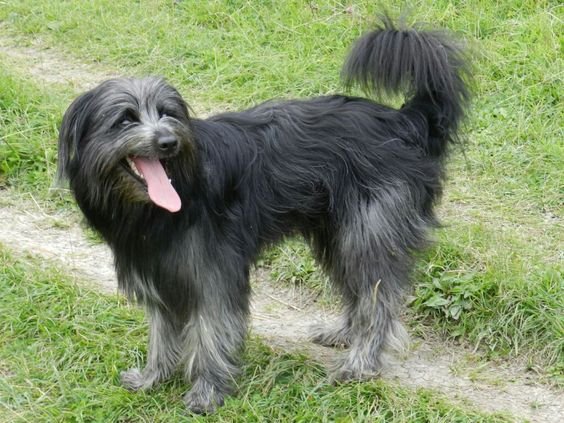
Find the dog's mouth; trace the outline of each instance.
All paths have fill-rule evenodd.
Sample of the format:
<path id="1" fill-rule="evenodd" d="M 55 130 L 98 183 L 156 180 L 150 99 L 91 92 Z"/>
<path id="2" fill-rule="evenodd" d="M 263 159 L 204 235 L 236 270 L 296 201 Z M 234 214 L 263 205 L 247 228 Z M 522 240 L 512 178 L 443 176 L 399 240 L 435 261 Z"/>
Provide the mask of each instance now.
<path id="1" fill-rule="evenodd" d="M 172 185 L 171 181 L 166 172 L 166 162 L 164 165 L 160 159 L 136 156 L 130 156 L 125 159 L 123 165 L 130 175 L 146 187 L 147 193 L 149 197 L 154 204 L 171 212 L 178 212 L 181 207 L 181 200 L 178 194 Z"/>

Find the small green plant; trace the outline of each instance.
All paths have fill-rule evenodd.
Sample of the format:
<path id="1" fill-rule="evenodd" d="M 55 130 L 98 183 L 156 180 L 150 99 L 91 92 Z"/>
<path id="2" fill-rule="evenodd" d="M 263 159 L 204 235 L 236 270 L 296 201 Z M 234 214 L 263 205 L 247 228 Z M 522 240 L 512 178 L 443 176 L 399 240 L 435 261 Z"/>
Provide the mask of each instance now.
<path id="1" fill-rule="evenodd" d="M 277 281 L 283 281 L 295 285 L 299 285 L 306 286 L 313 289 L 320 289 L 324 287 L 326 283 L 325 279 L 318 268 L 316 263 L 307 246 L 302 240 L 296 239 L 272 248 L 272 250 L 266 255 L 271 271 L 272 278 Z"/>
<path id="2" fill-rule="evenodd" d="M 438 276 L 432 276 L 429 281 L 420 283 L 417 288 L 418 294 L 414 305 L 425 312 L 432 313 L 439 313 L 443 316 L 448 319 L 458 320 L 463 312 L 473 308 L 473 295 L 480 289 L 480 285 L 475 283 L 475 274 L 471 273 L 449 272 L 445 272 Z"/>
<path id="3" fill-rule="evenodd" d="M 417 278 L 418 282 L 411 305 L 418 313 L 426 317 L 442 318 L 453 321 L 458 321 L 464 313 L 473 309 L 476 296 L 485 289 L 479 266 L 472 257 L 457 248 L 457 246 L 449 243 L 441 243 L 435 249 L 427 260 L 422 260 L 421 269 L 418 273 Z"/>

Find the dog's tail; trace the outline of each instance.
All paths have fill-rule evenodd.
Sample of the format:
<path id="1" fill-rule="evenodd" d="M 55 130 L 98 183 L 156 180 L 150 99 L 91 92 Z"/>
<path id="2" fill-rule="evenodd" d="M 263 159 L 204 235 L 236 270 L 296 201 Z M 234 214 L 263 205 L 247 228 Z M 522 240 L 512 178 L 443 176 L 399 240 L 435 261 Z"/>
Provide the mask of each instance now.
<path id="1" fill-rule="evenodd" d="M 401 109 L 403 113 L 423 116 L 427 122 L 429 136 L 421 140 L 428 154 L 438 156 L 444 153 L 449 142 L 454 142 L 457 138 L 457 130 L 463 117 L 465 106 L 469 99 L 468 81 L 470 77 L 468 64 L 463 50 L 443 33 L 436 31 L 396 28 L 388 16 L 382 16 L 380 25 L 374 30 L 366 34 L 355 43 L 343 67 L 342 76 L 346 87 L 358 86 L 368 93 L 376 95 L 406 93 L 406 103 Z"/>

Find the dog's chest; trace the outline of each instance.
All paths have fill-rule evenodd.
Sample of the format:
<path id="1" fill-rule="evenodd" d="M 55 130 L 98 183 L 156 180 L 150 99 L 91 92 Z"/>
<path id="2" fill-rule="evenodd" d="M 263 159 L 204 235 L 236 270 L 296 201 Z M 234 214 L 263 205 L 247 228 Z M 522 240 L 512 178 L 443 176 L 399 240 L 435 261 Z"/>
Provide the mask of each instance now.
<path id="1" fill-rule="evenodd" d="M 129 241 L 131 242 L 113 246 L 114 253 L 120 286 L 126 293 L 131 292 L 139 299 L 152 302 L 158 301 L 174 307 L 187 307 L 198 290 L 199 279 L 204 269 L 209 267 L 210 254 L 200 231 L 196 228 L 184 231 L 161 231 L 157 233 L 149 231 L 140 232 L 138 237 Z"/>

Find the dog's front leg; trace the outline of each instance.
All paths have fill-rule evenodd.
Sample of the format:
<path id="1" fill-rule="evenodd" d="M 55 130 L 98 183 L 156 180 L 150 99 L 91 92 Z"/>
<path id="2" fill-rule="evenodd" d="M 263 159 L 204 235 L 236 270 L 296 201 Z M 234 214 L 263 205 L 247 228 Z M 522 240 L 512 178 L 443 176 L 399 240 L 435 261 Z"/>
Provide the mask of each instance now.
<path id="1" fill-rule="evenodd" d="M 192 412 L 200 414 L 210 413 L 223 404 L 225 396 L 232 391 L 235 376 L 239 373 L 238 356 L 242 348 L 247 331 L 247 326 L 249 293 L 248 280 L 246 274 L 237 281 L 227 281 L 223 278 L 218 278 L 213 283 L 207 283 L 202 287 L 203 293 L 200 304 L 185 328 L 184 347 L 182 358 L 186 371 L 186 379 L 192 383 L 192 388 L 186 394 L 184 398 L 185 404 Z"/>
<path id="2" fill-rule="evenodd" d="M 135 368 L 130 369 L 121 373 L 121 382 L 124 387 L 133 391 L 150 389 L 161 381 L 169 377 L 178 365 L 179 359 L 181 327 L 170 314 L 161 310 L 157 307 L 150 306 L 148 309 L 150 328 L 147 361 L 145 368 L 142 370 Z"/>

